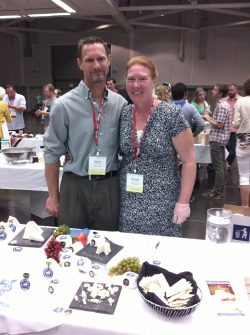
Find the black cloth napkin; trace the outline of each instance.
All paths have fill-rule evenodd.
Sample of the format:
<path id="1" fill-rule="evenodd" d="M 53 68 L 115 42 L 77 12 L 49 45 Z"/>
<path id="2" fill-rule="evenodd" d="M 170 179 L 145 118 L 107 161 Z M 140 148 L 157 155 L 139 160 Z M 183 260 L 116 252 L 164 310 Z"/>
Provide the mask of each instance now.
<path id="1" fill-rule="evenodd" d="M 187 271 L 177 274 L 170 272 L 167 270 L 158 266 L 149 264 L 148 262 L 144 262 L 142 265 L 141 270 L 137 279 L 137 285 L 139 290 L 144 297 L 154 303 L 161 306 L 166 307 L 170 307 L 166 304 L 153 293 L 149 292 L 145 293 L 144 291 L 139 285 L 140 282 L 143 277 L 151 276 L 162 273 L 166 279 L 170 287 L 171 286 L 173 285 L 177 282 L 183 278 L 190 282 L 192 285 L 193 289 L 190 293 L 195 295 L 189 300 L 189 301 L 186 306 L 187 307 L 193 306 L 194 305 L 200 302 L 200 299 L 198 295 L 197 296 L 197 291 L 198 287 L 196 282 L 193 278 L 193 274 L 192 273 Z"/>

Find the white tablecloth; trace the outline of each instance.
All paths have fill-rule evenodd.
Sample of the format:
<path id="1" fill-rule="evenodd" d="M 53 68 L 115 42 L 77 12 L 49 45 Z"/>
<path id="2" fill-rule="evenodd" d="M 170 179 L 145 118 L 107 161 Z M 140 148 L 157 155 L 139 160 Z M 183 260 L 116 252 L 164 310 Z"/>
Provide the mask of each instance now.
<path id="1" fill-rule="evenodd" d="M 17 147 L 23 147 L 36 148 L 40 148 L 40 146 L 43 146 L 43 138 L 24 138 L 18 143 Z"/>
<path id="2" fill-rule="evenodd" d="M 194 144 L 195 154 L 196 163 L 202 163 L 207 164 L 212 163 L 211 159 L 210 150 L 210 146 L 208 145 Z M 228 152 L 225 147 L 225 159 L 228 155 Z"/>
<path id="3" fill-rule="evenodd" d="M 226 334 L 249 334 L 250 314 L 250 306 L 243 281 L 243 276 L 250 276 L 249 258 L 250 254 L 250 245 L 231 243 L 228 258 L 223 261 L 213 261 L 206 256 L 207 245 L 205 241 L 188 239 L 141 235 L 125 234 L 114 232 L 104 232 L 105 236 L 116 243 L 125 246 L 107 265 L 106 270 L 118 263 L 121 259 L 131 256 L 138 256 L 141 262 L 157 259 L 162 262 L 162 266 L 172 272 L 177 273 L 184 271 L 191 271 L 202 292 L 202 300 L 200 305 L 194 313 L 182 318 L 168 318 L 158 314 L 145 304 L 139 294 L 137 289 L 131 290 L 123 288 L 114 314 L 110 315 L 75 310 L 69 315 L 64 314 L 82 281 L 90 281 L 86 274 L 80 272 L 74 268 L 61 268 L 56 277 L 63 279 L 63 293 L 58 295 L 50 295 L 47 290 L 49 280 L 44 278 L 42 272 L 46 262 L 43 248 L 25 248 L 19 253 L 13 252 L 13 246 L 7 245 L 8 240 L 0 242 L 1 254 L 1 263 L 0 282 L 4 279 L 13 282 L 9 290 L 0 295 L 0 334 L 33 334 L 44 331 L 45 335 L 66 335 L 70 334 L 79 335 L 85 334 L 98 335 L 127 335 L 178 334 L 185 333 L 194 335 L 207 334 L 217 334 L 222 331 Z M 243 309 L 245 316 L 217 316 L 206 282 L 208 280 L 229 280 L 237 297 L 239 304 Z M 30 291 L 21 291 L 19 284 L 24 272 L 29 272 L 31 285 Z M 58 314 L 53 311 L 57 308 L 63 308 L 62 312 Z M 118 284 L 120 279 L 115 276 L 114 283 Z M 160 246 L 155 250 L 155 245 L 160 240 Z"/>
<path id="4" fill-rule="evenodd" d="M 48 191 L 47 185 L 45 177 L 45 172 L 44 165 L 39 163 L 29 164 L 19 164 L 15 165 L 7 163 L 3 157 L 0 153 L 0 188 L 3 189 L 29 190 L 34 191 Z M 62 169 L 60 169 L 60 181 L 62 176 Z"/>

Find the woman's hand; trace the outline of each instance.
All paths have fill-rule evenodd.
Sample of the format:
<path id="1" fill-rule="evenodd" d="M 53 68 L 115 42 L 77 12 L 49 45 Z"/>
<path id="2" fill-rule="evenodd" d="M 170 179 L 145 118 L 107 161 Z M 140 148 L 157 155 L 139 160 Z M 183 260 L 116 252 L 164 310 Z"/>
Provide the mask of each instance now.
<path id="1" fill-rule="evenodd" d="M 174 223 L 179 224 L 183 223 L 190 215 L 190 205 L 188 204 L 181 204 L 177 203 L 175 206 L 174 213 L 174 217 L 173 219 Z"/>

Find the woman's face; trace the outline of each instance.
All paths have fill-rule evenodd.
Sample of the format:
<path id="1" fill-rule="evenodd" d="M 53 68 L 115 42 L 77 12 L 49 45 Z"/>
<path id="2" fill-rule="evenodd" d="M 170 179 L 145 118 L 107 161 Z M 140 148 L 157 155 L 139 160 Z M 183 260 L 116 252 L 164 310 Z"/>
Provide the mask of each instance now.
<path id="1" fill-rule="evenodd" d="M 198 101 L 200 102 L 204 102 L 205 98 L 205 93 L 206 92 L 202 91 L 198 94 Z"/>
<path id="2" fill-rule="evenodd" d="M 164 95 L 164 101 L 169 101 L 171 96 L 171 92 L 167 87 Z"/>
<path id="3" fill-rule="evenodd" d="M 128 94 L 131 99 L 134 103 L 134 104 L 138 103 L 142 103 L 152 99 L 152 91 L 156 80 L 151 77 L 150 71 L 147 67 L 140 64 L 135 64 L 128 69 L 126 81 L 126 86 Z"/>

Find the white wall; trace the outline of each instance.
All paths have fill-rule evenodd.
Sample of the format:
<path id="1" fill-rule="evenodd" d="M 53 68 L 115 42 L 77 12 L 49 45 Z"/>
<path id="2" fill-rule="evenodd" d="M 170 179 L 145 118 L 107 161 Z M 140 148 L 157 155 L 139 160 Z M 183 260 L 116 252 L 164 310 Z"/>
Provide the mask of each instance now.
<path id="1" fill-rule="evenodd" d="M 167 30 L 136 31 L 133 35 L 129 36 L 126 32 L 98 32 L 99 36 L 103 37 L 106 41 L 112 44 L 111 52 L 112 74 L 117 80 L 117 84 L 121 85 L 125 83 L 125 66 L 131 55 L 144 55 L 150 57 L 154 62 L 159 73 L 158 84 L 168 81 L 174 83 L 181 81 L 187 85 L 212 86 L 217 82 L 235 83 L 241 85 L 246 76 L 250 75 L 250 55 L 249 30 L 211 30 L 207 31 L 205 60 L 199 60 L 200 49 L 199 44 L 200 37 L 198 32 L 184 32 L 185 56 L 184 62 L 179 60 L 180 44 L 180 32 Z M 45 83 L 52 82 L 51 55 L 51 45 L 72 44 L 77 44 L 79 39 L 89 34 L 79 32 L 70 35 L 56 34 L 38 34 L 35 42 L 32 46 L 32 57 L 24 57 L 22 38 L 12 46 L 9 36 L 0 34 L 1 43 L 0 58 L 0 85 L 11 83 L 17 86 L 27 86 L 27 90 L 34 90 L 38 87 L 42 87 Z"/>

